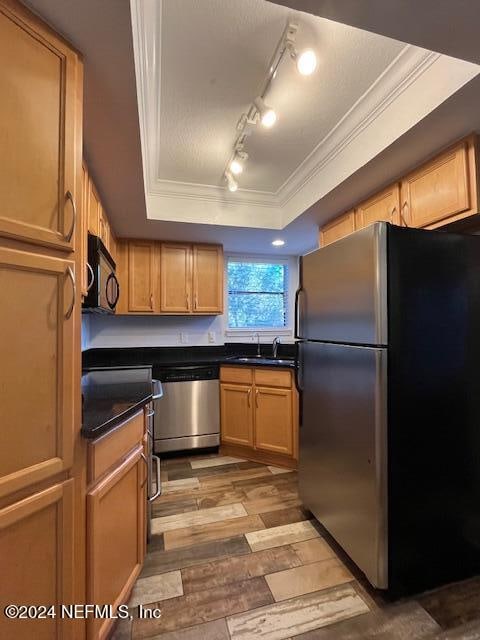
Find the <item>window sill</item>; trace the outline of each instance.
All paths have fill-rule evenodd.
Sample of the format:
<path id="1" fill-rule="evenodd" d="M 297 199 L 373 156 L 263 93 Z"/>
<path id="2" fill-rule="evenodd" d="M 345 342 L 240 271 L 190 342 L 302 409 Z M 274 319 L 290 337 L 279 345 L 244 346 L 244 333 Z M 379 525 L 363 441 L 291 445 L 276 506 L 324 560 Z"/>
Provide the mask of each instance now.
<path id="1" fill-rule="evenodd" d="M 274 329 L 225 329 L 225 336 L 230 337 L 244 337 L 253 338 L 257 332 L 260 337 L 265 337 L 286 336 L 293 338 L 293 330 L 288 328 L 277 329 L 273 328 Z"/>

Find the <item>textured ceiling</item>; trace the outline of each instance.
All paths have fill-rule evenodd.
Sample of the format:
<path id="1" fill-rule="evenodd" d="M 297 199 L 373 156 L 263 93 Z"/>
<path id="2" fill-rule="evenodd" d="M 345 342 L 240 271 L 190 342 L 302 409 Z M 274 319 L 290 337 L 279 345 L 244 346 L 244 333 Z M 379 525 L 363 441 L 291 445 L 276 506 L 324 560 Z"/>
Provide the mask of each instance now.
<path id="1" fill-rule="evenodd" d="M 162 3 L 160 136 L 157 179 L 221 186 L 223 173 L 235 138 L 235 126 L 241 113 L 247 109 L 261 87 L 269 61 L 285 25 L 290 10 L 261 0 L 167 0 Z M 270 130 L 256 128 L 246 144 L 250 157 L 240 181 L 242 189 L 276 192 L 334 126 L 402 50 L 403 43 L 310 15 L 297 13 L 300 24 L 297 40 L 298 48 L 314 47 L 320 60 L 316 72 L 312 77 L 299 76 L 290 58 L 284 58 L 266 100 L 277 111 L 278 123 Z"/>

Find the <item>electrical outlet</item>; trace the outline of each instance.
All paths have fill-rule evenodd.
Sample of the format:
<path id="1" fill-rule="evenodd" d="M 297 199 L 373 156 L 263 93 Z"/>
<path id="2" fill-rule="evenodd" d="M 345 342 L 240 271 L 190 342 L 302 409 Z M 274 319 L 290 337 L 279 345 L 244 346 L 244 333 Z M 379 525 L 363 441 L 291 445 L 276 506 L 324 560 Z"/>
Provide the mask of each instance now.
<path id="1" fill-rule="evenodd" d="M 180 335 L 180 342 L 183 344 L 187 344 L 188 342 L 188 334 L 185 332 L 181 332 Z"/>
<path id="2" fill-rule="evenodd" d="M 211 343 L 215 343 L 216 339 L 215 332 L 213 331 L 209 331 L 208 334 L 208 342 Z"/>

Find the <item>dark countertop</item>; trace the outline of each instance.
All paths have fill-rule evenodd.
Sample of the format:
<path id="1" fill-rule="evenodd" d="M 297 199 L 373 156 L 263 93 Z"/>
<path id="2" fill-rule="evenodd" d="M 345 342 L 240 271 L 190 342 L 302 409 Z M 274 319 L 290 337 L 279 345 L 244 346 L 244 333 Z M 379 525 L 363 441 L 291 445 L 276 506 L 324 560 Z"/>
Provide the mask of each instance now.
<path id="1" fill-rule="evenodd" d="M 88 439 L 94 439 L 108 432 L 135 413 L 152 399 L 152 366 L 124 366 L 122 367 L 92 367 L 84 370 L 82 377 L 82 435 Z"/>
<path id="2" fill-rule="evenodd" d="M 153 378 L 159 376 L 159 370 L 165 367 L 212 365 L 228 364 L 238 366 L 254 366 L 252 363 L 242 363 L 234 360 L 235 357 L 254 356 L 257 352 L 257 345 L 252 343 L 226 343 L 225 345 L 211 346 L 169 347 L 111 348 L 90 349 L 82 353 L 84 367 L 101 366 L 137 366 L 144 365 L 153 367 Z M 296 344 L 279 344 L 278 358 L 289 360 L 288 364 L 281 364 L 256 362 L 255 366 L 278 366 L 296 368 Z M 272 353 L 271 344 L 260 344 L 262 357 L 270 358 Z"/>

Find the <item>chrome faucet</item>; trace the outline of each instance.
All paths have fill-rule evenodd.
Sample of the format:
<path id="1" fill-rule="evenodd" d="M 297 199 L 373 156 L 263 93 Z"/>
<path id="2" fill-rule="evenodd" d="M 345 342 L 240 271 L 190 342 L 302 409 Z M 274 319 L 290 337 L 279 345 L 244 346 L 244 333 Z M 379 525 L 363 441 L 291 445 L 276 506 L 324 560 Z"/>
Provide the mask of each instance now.
<path id="1" fill-rule="evenodd" d="M 260 347 L 260 337 L 258 332 L 256 332 L 253 337 L 254 339 L 256 336 L 257 342 L 257 357 L 259 357 L 261 356 Z"/>
<path id="2" fill-rule="evenodd" d="M 277 358 L 278 347 L 280 343 L 280 337 L 278 336 L 276 336 L 273 341 L 272 346 L 272 352 L 273 358 Z"/>

